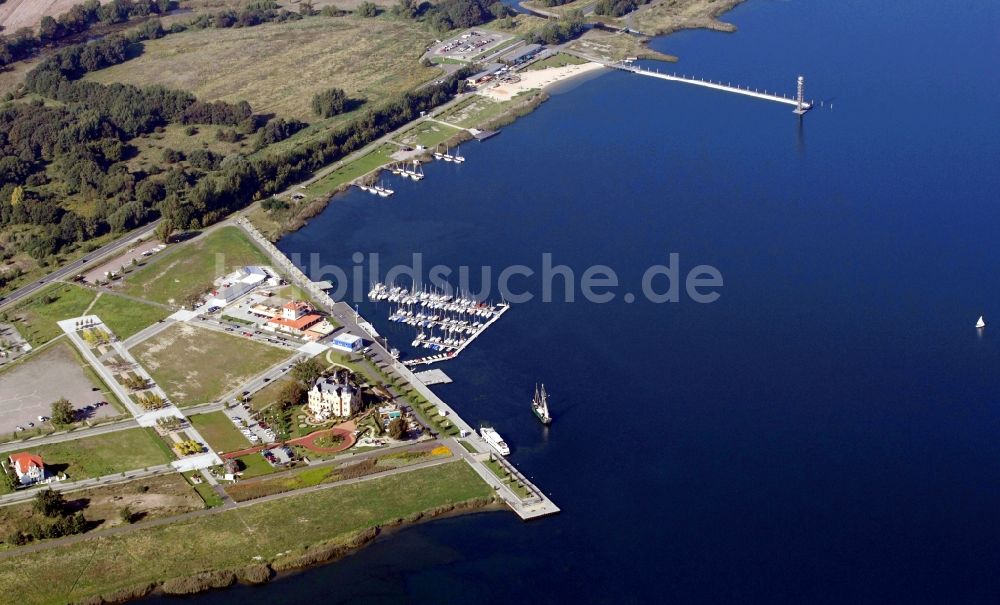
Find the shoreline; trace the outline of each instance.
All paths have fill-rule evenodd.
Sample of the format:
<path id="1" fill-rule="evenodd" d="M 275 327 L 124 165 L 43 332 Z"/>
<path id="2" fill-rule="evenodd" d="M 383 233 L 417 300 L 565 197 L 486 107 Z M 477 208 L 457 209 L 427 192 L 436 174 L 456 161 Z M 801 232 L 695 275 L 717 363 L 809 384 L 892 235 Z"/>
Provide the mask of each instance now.
<path id="1" fill-rule="evenodd" d="M 564 70 L 551 80 L 543 83 L 536 89 L 521 88 L 520 92 L 537 89 L 538 95 L 526 103 L 515 106 L 501 115 L 470 128 L 466 128 L 441 144 L 455 145 L 474 138 L 469 130 L 495 130 L 529 114 L 550 98 L 549 91 L 558 92 L 574 80 L 586 76 L 596 77 L 605 65 L 584 54 L 580 54 L 570 49 L 568 53 L 584 59 L 588 62 L 574 66 L 555 67 L 535 72 L 524 70 L 516 72 L 523 77 L 551 70 Z M 345 182 L 333 190 L 323 199 L 308 200 L 290 216 L 275 221 L 275 229 L 269 229 L 254 220 L 253 214 L 263 211 L 258 202 L 237 213 L 248 219 L 272 242 L 276 244 L 284 237 L 305 227 L 309 221 L 324 212 L 337 196 L 351 188 L 353 182 L 365 180 L 385 169 L 390 163 L 386 163 L 351 181 Z M 700 5 L 707 10 L 704 15 L 696 15 L 679 18 L 680 22 L 656 29 L 654 34 L 636 32 L 643 38 L 640 42 L 641 47 L 659 55 L 663 54 L 649 49 L 648 44 L 652 38 L 668 36 L 679 31 L 701 29 L 731 33 L 737 31 L 737 26 L 718 20 L 720 16 L 743 4 L 746 0 L 723 0 L 717 4 L 713 1 Z M 273 197 L 287 198 L 314 181 L 311 178 Z M 474 93 L 498 102 L 513 102 L 515 95 L 490 97 L 486 90 Z M 393 135 L 404 132 L 423 120 L 414 120 L 395 131 Z M 663 3 L 654 3 L 640 7 L 635 14 L 655 9 Z M 433 157 L 429 149 L 418 157 L 423 161 Z M 657 60 L 673 61 L 678 59 L 670 55 L 665 55 Z M 363 157 L 363 155 L 340 165 L 345 166 Z M 378 145 L 373 142 L 372 149 L 376 149 Z"/>
<path id="2" fill-rule="evenodd" d="M 521 103 L 516 103 L 502 113 L 477 124 L 473 127 L 463 128 L 441 144 L 452 146 L 475 139 L 471 131 L 482 131 L 497 130 L 531 113 L 550 98 L 549 91 L 557 92 L 575 81 L 583 81 L 606 73 L 607 67 L 599 62 L 588 60 L 581 64 L 547 68 L 540 70 L 518 72 L 523 78 L 527 77 L 528 84 L 517 83 L 505 86 L 501 93 L 491 93 L 492 87 L 477 91 L 456 101 L 456 105 L 479 96 L 497 103 L 514 103 L 518 95 L 537 93 Z M 277 223 L 277 229 L 267 229 L 254 221 L 253 213 L 262 211 L 258 203 L 240 212 L 275 244 L 287 235 L 305 227 L 311 220 L 326 210 L 336 197 L 350 189 L 354 182 L 363 182 L 385 170 L 390 161 L 350 181 L 343 183 L 330 192 L 328 196 L 305 201 L 298 211 Z M 422 162 L 437 161 L 433 158 L 432 150 L 428 149 L 414 156 Z M 416 120 L 405 125 L 389 136 L 404 132 L 424 120 Z M 299 185 L 273 197 L 285 199 L 299 190 Z M 365 154 L 340 166 L 346 166 L 362 158 Z M 372 146 L 376 148 L 381 144 L 374 142 Z"/>
<path id="3" fill-rule="evenodd" d="M 127 602 L 153 593 L 181 595 L 230 586 L 236 583 L 259 584 L 352 554 L 378 537 L 422 522 L 477 512 L 508 510 L 502 499 L 471 467 L 458 459 L 422 469 L 320 488 L 223 509 L 207 509 L 130 528 L 113 535 L 87 537 L 25 553 L 8 551 L 8 563 L 0 574 L 0 583 L 12 591 L 23 585 L 24 570 L 41 565 L 62 571 L 53 574 L 47 587 L 25 599 L 24 604 L 75 603 L 91 605 Z M 257 527 L 270 527 L 293 511 L 300 523 L 288 532 L 254 534 Z M 131 553 L 116 572 L 100 566 L 91 570 L 92 552 L 118 558 Z M 345 509 L 345 516 L 329 516 L 330 507 L 348 506 L 374 498 L 380 503 L 371 511 Z M 154 556 L 165 555 L 168 565 L 149 567 L 141 562 Z M 385 499 L 386 494 L 398 494 L 398 498 Z"/>
<path id="4" fill-rule="evenodd" d="M 236 585 L 257 586 L 290 579 L 323 566 L 335 563 L 358 552 L 379 540 L 388 538 L 399 532 L 431 522 L 471 515 L 507 511 L 506 507 L 494 498 L 469 500 L 417 513 L 315 545 L 293 559 L 251 564 L 244 567 L 204 571 L 155 583 L 142 584 L 70 602 L 74 605 L 122 604 L 154 596 L 182 597 L 231 588 Z"/>

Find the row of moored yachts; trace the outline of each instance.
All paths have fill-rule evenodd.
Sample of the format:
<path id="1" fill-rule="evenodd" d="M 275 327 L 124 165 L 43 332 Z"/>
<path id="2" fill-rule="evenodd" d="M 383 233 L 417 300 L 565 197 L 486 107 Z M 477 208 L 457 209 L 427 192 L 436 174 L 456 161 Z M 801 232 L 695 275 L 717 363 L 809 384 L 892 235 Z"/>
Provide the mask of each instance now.
<path id="1" fill-rule="evenodd" d="M 401 162 L 390 164 L 389 169 L 392 174 L 417 181 L 425 178 L 421 163 L 417 159 L 410 162 Z M 380 179 L 378 184 L 361 182 L 357 184 L 358 188 L 368 193 L 382 197 L 388 197 L 394 194 L 394 190 L 387 188 Z M 456 153 L 452 154 L 450 148 L 445 148 L 444 152 L 435 149 L 433 156 L 437 159 L 448 162 L 461 163 L 465 161 L 464 156 L 460 155 L 460 150 L 456 149 Z"/>

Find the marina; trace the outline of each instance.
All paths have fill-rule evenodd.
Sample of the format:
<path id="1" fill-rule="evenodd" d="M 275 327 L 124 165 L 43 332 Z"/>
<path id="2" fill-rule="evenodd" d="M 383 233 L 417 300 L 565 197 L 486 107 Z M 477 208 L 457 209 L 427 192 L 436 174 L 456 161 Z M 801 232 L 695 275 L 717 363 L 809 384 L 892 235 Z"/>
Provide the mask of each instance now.
<path id="1" fill-rule="evenodd" d="M 386 301 L 394 305 L 389 316 L 390 321 L 413 326 L 418 331 L 410 346 L 436 351 L 434 355 L 404 361 L 407 366 L 425 365 L 454 358 L 510 308 L 506 302 L 494 305 L 481 302 L 468 295 L 453 296 L 444 292 L 409 289 L 399 286 L 388 286 L 380 282 L 373 285 L 367 296 L 373 302 Z"/>

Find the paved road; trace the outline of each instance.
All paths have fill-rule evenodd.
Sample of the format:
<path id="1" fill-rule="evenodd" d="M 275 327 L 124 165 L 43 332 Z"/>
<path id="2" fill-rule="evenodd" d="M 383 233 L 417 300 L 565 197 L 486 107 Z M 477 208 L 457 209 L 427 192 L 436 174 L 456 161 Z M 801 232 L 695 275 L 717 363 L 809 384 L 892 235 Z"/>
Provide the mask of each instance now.
<path id="1" fill-rule="evenodd" d="M 7 307 L 29 296 L 53 282 L 82 272 L 85 267 L 97 263 L 104 257 L 120 251 L 128 247 L 135 238 L 143 237 L 153 232 L 159 223 L 159 219 L 145 226 L 127 233 L 120 238 L 96 250 L 77 260 L 73 261 L 50 273 L 41 279 L 18 289 L 0 299 L 0 309 Z"/>
<path id="2" fill-rule="evenodd" d="M 128 419 L 89 428 L 83 428 L 73 431 L 36 437 L 21 441 L 14 441 L 0 444 L 0 448 L 6 451 L 10 451 L 18 448 L 29 449 L 44 445 L 69 441 L 135 428 L 139 426 L 133 417 Z"/>

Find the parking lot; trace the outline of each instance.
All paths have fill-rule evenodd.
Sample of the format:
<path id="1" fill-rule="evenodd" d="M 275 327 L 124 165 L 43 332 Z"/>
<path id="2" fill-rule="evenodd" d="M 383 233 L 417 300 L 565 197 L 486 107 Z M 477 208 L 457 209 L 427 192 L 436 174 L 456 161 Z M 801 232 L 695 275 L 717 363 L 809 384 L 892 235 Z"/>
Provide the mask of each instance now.
<path id="1" fill-rule="evenodd" d="M 83 277 L 85 282 L 93 284 L 106 280 L 108 273 L 118 273 L 124 267 L 131 267 L 134 262 L 162 251 L 164 247 L 158 240 L 152 239 L 141 243 L 129 250 L 87 271 Z"/>
<path id="2" fill-rule="evenodd" d="M 249 405 L 241 404 L 234 407 L 226 409 L 225 412 L 237 429 L 241 431 L 253 445 L 273 443 L 276 439 L 276 435 L 269 427 L 261 426 L 251 417 Z"/>
<path id="3" fill-rule="evenodd" d="M 431 58 L 437 58 L 450 60 L 469 61 L 490 50 L 495 48 L 511 39 L 510 35 L 474 29 L 436 45 L 431 48 L 428 54 Z"/>
<path id="4" fill-rule="evenodd" d="M 96 405 L 105 400 L 105 394 L 88 378 L 72 350 L 62 343 L 25 362 L 0 373 L 0 434 L 17 433 L 17 427 L 24 429 L 36 428 L 43 424 L 38 417 L 48 417 L 51 413 L 51 403 L 63 397 L 67 398 L 77 411 L 77 419 L 94 419 L 120 415 L 112 405 Z"/>

